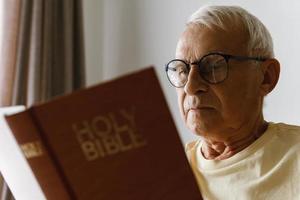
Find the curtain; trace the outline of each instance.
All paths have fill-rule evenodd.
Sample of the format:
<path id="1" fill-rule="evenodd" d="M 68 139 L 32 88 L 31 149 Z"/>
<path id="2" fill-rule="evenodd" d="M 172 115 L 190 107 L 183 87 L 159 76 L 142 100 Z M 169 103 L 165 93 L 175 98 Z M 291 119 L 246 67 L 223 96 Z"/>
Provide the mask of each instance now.
<path id="1" fill-rule="evenodd" d="M 56 96 L 68 93 L 85 85 L 84 53 L 83 38 L 82 9 L 81 0 L 8 0 L 3 2 L 3 31 L 1 41 L 0 80 L 0 106 L 21 105 L 30 106 L 38 102 L 42 102 L 50 99 Z M 2 191 L 1 200 L 6 200 L 13 199 L 5 183 L 4 182 Z"/>
<path id="2" fill-rule="evenodd" d="M 87 80 L 89 84 L 93 84 L 119 76 L 153 64 L 145 52 L 149 50 L 149 45 L 144 45 L 145 41 L 149 41 L 149 36 L 153 36 L 154 30 L 145 32 L 145 27 L 149 27 L 149 24 L 142 21 L 145 17 L 142 3 L 148 0 L 131 0 L 127 1 L 119 0 L 100 0 L 90 1 L 92 0 L 83 1 L 83 3 L 85 13 L 84 18 L 86 34 L 85 40 L 87 60 Z M 155 44 L 154 39 L 151 44 Z"/>

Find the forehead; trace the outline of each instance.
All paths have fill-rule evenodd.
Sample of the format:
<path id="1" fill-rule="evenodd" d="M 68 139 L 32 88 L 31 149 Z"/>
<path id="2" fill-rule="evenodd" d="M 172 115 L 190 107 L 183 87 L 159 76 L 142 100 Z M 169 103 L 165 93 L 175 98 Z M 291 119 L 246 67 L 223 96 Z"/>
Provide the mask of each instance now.
<path id="1" fill-rule="evenodd" d="M 186 29 L 181 36 L 178 42 L 176 52 L 176 58 L 184 59 L 189 61 L 193 61 L 197 60 L 207 53 L 214 52 L 222 52 L 227 54 L 240 55 L 247 55 L 247 43 L 248 39 L 243 31 L 233 27 L 230 31 L 225 31 L 219 28 L 215 28 L 213 29 L 198 25 L 188 25 Z"/>

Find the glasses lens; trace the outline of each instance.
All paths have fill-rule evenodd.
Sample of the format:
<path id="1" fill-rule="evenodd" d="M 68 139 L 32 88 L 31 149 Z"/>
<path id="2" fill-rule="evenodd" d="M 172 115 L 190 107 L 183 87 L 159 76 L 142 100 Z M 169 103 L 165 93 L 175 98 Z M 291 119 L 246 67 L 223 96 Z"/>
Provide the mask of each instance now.
<path id="1" fill-rule="evenodd" d="M 215 54 L 204 56 L 200 63 L 200 73 L 203 79 L 204 79 L 210 83 L 218 83 L 226 79 L 227 75 L 228 68 L 227 64 L 228 65 L 224 57 L 220 55 Z"/>
<path id="2" fill-rule="evenodd" d="M 187 65 L 182 61 L 178 60 L 174 60 L 170 62 L 169 62 L 167 66 L 167 75 L 169 80 L 173 86 L 178 87 L 183 87 L 187 81 L 188 75 L 188 70 Z"/>

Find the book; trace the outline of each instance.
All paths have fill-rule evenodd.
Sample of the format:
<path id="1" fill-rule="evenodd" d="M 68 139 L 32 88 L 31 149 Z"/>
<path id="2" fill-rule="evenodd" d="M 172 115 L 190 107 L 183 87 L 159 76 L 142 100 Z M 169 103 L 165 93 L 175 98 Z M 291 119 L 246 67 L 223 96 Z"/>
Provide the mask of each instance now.
<path id="1" fill-rule="evenodd" d="M 175 200 L 179 199 L 194 200 L 202 199 L 198 186 L 185 154 L 182 144 L 153 67 L 145 69 L 98 85 L 76 91 L 70 94 L 36 105 L 16 114 L 4 116 L 46 199 L 51 200 L 66 200 L 70 199 L 87 200 Z"/>
<path id="2" fill-rule="evenodd" d="M 16 141 L 4 118 L 4 115 L 13 114 L 25 110 L 25 106 L 13 106 L 11 107 L 1 107 L 0 110 L 0 170 L 5 181 L 13 193 L 16 200 L 41 200 L 45 199 L 41 189 L 31 170 Z"/>

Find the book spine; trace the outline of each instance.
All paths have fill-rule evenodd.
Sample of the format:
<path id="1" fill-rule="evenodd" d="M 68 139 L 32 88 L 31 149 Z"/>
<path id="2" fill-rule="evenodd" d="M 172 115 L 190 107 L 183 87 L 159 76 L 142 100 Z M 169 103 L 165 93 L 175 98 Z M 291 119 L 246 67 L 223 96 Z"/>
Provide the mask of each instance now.
<path id="1" fill-rule="evenodd" d="M 5 117 L 7 122 L 19 145 L 26 159 L 47 200 L 65 200 L 74 199 L 68 190 L 64 182 L 61 177 L 57 168 L 50 154 L 49 150 L 46 146 L 44 142 L 38 127 L 34 122 L 34 120 L 31 115 L 32 109 L 31 109 L 9 116 Z"/>

